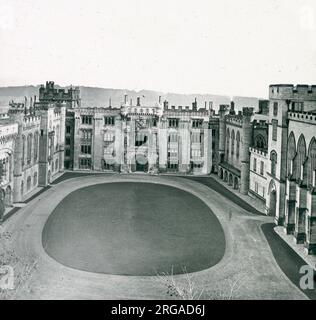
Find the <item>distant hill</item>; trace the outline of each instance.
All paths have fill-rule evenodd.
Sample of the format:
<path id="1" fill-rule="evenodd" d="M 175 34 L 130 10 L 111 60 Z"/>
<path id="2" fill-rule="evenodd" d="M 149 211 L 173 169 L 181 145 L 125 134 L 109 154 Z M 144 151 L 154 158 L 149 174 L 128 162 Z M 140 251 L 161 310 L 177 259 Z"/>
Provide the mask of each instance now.
<path id="1" fill-rule="evenodd" d="M 82 102 L 82 106 L 93 107 L 105 107 L 109 105 L 109 101 L 111 97 L 112 106 L 120 106 L 124 99 L 124 95 L 127 94 L 130 102 L 131 98 L 136 105 L 137 96 L 141 98 L 141 105 L 149 106 L 157 103 L 160 95 L 162 100 L 168 100 L 170 106 L 191 106 L 195 98 L 197 97 L 198 107 L 204 107 L 206 101 L 212 101 L 214 109 L 217 110 L 220 104 L 230 104 L 230 96 L 207 94 L 187 94 L 165 93 L 156 91 L 148 90 L 135 91 L 131 90 L 103 88 L 80 86 Z M 31 96 L 38 95 L 39 86 L 31 86 L 22 86 L 0 87 L 0 107 L 2 111 L 6 110 L 10 100 L 20 101 L 24 101 L 24 96 L 30 97 Z M 258 98 L 250 97 L 243 97 L 235 96 L 234 98 L 236 110 L 241 110 L 242 107 L 253 107 L 258 111 Z M 56 88 L 60 88 L 57 84 Z"/>

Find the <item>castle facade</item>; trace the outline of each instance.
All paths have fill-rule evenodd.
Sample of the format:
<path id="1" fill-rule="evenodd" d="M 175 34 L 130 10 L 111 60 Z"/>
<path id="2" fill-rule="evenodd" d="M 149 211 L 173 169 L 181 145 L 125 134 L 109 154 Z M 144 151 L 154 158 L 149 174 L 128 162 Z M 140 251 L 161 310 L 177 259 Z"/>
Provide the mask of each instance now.
<path id="1" fill-rule="evenodd" d="M 166 173 L 173 174 L 216 175 L 230 187 L 245 195 L 253 197 L 265 204 L 266 214 L 275 216 L 275 223 L 284 226 L 285 233 L 292 234 L 296 242 L 303 245 L 308 253 L 316 254 L 316 86 L 271 85 L 269 89 L 269 100 L 260 100 L 258 113 L 251 108 L 244 108 L 236 113 L 233 101 L 230 105 L 220 105 L 218 113 L 213 110 L 212 102 L 206 102 L 202 108 L 198 106 L 196 100 L 189 106 L 169 106 L 168 101 L 161 101 L 160 97 L 156 104 L 149 106 L 143 105 L 139 97 L 134 105 L 126 95 L 120 106 L 109 106 L 100 108 L 89 108 L 82 105 L 79 88 L 56 89 L 53 82 L 40 87 L 38 101 L 34 98 L 23 103 L 10 103 L 9 114 L 0 116 L 0 154 L 1 196 L 6 206 L 11 206 L 13 202 L 21 202 L 39 187 L 47 186 L 60 173 L 66 170 L 103 171 L 129 173 L 140 172 L 152 174 Z"/>

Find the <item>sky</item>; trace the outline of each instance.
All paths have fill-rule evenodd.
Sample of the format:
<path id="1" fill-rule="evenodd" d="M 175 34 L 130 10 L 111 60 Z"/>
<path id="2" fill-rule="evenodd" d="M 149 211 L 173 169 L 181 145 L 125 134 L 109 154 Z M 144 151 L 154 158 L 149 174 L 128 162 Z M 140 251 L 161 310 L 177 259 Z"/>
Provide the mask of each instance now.
<path id="1" fill-rule="evenodd" d="M 205 93 L 267 97 L 269 83 L 316 84 L 316 0 L 147 0 L 46 0 L 0 0 L 0 86 L 22 85 L 43 83 L 47 80 L 52 80 L 61 85 L 81 85 L 139 90 L 144 89 L 181 93 Z"/>

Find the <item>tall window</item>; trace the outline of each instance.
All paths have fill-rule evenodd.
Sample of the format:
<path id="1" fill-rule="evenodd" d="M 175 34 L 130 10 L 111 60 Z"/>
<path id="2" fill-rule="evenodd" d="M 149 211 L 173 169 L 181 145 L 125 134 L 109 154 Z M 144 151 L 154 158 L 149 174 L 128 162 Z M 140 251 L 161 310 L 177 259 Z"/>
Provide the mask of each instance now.
<path id="1" fill-rule="evenodd" d="M 91 145 L 81 145 L 81 153 L 86 154 L 91 154 Z"/>
<path id="2" fill-rule="evenodd" d="M 229 129 L 227 129 L 226 140 L 226 161 L 228 161 L 229 157 L 229 150 L 230 140 L 229 142 L 230 138 L 230 133 Z"/>
<path id="3" fill-rule="evenodd" d="M 81 130 L 80 136 L 81 134 L 81 139 L 86 140 L 91 140 L 92 136 L 92 130 Z"/>
<path id="4" fill-rule="evenodd" d="M 178 128 L 179 124 L 179 119 L 175 118 L 169 118 L 168 121 L 169 127 L 172 128 Z"/>
<path id="5" fill-rule="evenodd" d="M 301 135 L 299 139 L 297 148 L 298 164 L 297 170 L 298 172 L 297 178 L 302 180 L 302 181 L 306 179 L 306 173 L 307 175 L 306 169 L 307 169 L 305 164 L 306 156 L 306 146 L 305 139 L 303 135 Z"/>
<path id="6" fill-rule="evenodd" d="M 272 120 L 272 140 L 277 141 L 277 131 L 278 121 L 276 120 Z"/>
<path id="7" fill-rule="evenodd" d="M 277 116 L 278 112 L 278 102 L 274 102 L 273 105 L 273 115 L 276 116 Z"/>
<path id="8" fill-rule="evenodd" d="M 262 160 L 260 163 L 260 174 L 263 175 L 264 175 L 264 163 Z"/>
<path id="9" fill-rule="evenodd" d="M 38 156 L 39 140 L 39 134 L 37 131 L 34 135 L 34 160 L 37 161 Z"/>
<path id="10" fill-rule="evenodd" d="M 178 140 L 178 138 L 177 133 L 170 133 L 168 137 L 168 142 L 177 142 Z"/>
<path id="11" fill-rule="evenodd" d="M 203 120 L 201 119 L 193 119 L 192 122 L 192 128 L 202 128 L 203 122 Z"/>
<path id="12" fill-rule="evenodd" d="M 31 162 L 32 146 L 32 136 L 30 133 L 27 138 L 27 164 L 30 164 Z"/>
<path id="13" fill-rule="evenodd" d="M 91 167 L 91 159 L 89 158 L 80 158 L 79 163 L 80 169 L 90 169 Z"/>
<path id="14" fill-rule="evenodd" d="M 271 167 L 271 173 L 274 177 L 276 175 L 276 171 L 277 159 L 277 154 L 274 150 L 270 152 L 272 153 L 270 155 Z"/>
<path id="15" fill-rule="evenodd" d="M 82 124 L 84 124 L 91 125 L 92 123 L 92 116 L 90 115 L 83 115 L 82 117 L 81 115 Z"/>
<path id="16" fill-rule="evenodd" d="M 239 160 L 240 150 L 240 134 L 238 130 L 236 137 L 236 156 L 237 160 Z"/>
<path id="17" fill-rule="evenodd" d="M 232 130 L 231 137 L 231 154 L 232 158 L 234 156 L 235 144 L 235 134 L 234 130 Z"/>
<path id="18" fill-rule="evenodd" d="M 255 141 L 255 147 L 259 149 L 265 149 L 266 147 L 266 143 L 264 137 L 260 134 L 256 136 Z"/>
<path id="19" fill-rule="evenodd" d="M 314 138 L 313 138 L 310 144 L 309 149 L 309 155 L 310 167 L 308 171 L 309 173 L 309 184 L 313 186 L 314 187 L 316 187 L 316 139 Z"/>
<path id="20" fill-rule="evenodd" d="M 107 116 L 105 117 L 104 118 L 104 124 L 107 125 L 111 125 L 111 126 L 115 125 L 115 117 L 113 116 Z"/>
<path id="21" fill-rule="evenodd" d="M 254 158 L 253 165 L 253 171 L 256 172 L 257 170 L 257 160 L 258 159 Z"/>
<path id="22" fill-rule="evenodd" d="M 26 140 L 25 136 L 22 136 L 22 165 L 26 164 L 25 163 L 25 158 L 26 144 Z"/>

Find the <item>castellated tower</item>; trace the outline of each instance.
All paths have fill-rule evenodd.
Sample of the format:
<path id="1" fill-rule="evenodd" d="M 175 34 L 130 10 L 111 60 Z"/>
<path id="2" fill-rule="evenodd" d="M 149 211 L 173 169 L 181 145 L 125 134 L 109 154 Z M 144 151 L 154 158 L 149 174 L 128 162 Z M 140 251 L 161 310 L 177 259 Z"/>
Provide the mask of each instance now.
<path id="1" fill-rule="evenodd" d="M 249 148 L 251 146 L 252 142 L 252 128 L 251 117 L 253 114 L 253 108 L 243 108 L 242 115 L 243 113 L 242 124 L 242 136 L 243 146 L 241 152 L 241 173 L 240 192 L 245 195 L 248 194 L 249 188 L 250 161 L 250 157 Z"/>
<path id="2" fill-rule="evenodd" d="M 23 103 L 11 103 L 8 112 L 11 121 L 18 123 L 18 134 L 16 140 L 15 139 L 14 157 L 13 186 L 13 202 L 17 202 L 22 201 L 21 194 L 21 188 L 20 188 L 22 181 L 22 169 L 23 143 L 22 139 L 23 125 L 23 121 L 25 114 L 25 108 Z"/>
<path id="3" fill-rule="evenodd" d="M 268 189 L 266 202 L 266 206 L 268 209 L 268 213 L 275 216 L 275 223 L 281 225 L 286 224 L 285 219 L 286 168 L 287 168 L 287 150 L 288 128 L 288 112 L 290 100 L 293 99 L 293 85 L 288 85 L 271 85 L 269 88 L 269 97 L 270 101 L 269 112 L 269 128 L 268 155 L 269 161 L 267 171 L 267 183 Z"/>

